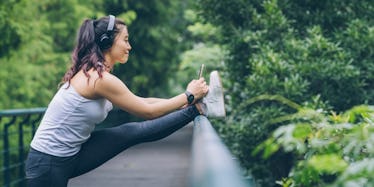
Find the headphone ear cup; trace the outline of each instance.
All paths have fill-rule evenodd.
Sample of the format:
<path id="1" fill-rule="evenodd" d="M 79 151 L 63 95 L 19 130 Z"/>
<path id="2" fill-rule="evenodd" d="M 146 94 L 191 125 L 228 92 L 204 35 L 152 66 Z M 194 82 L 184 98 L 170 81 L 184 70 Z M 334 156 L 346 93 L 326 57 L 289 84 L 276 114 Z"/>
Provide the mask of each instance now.
<path id="1" fill-rule="evenodd" d="M 100 45 L 102 49 L 109 49 L 111 47 L 112 43 L 112 41 L 110 37 L 105 33 L 100 37 Z"/>
<path id="2" fill-rule="evenodd" d="M 113 15 L 109 15 L 109 20 L 106 32 L 100 36 L 99 44 L 100 48 L 104 50 L 108 49 L 112 46 L 114 38 L 113 33 L 113 31 L 115 23 L 115 17 Z"/>

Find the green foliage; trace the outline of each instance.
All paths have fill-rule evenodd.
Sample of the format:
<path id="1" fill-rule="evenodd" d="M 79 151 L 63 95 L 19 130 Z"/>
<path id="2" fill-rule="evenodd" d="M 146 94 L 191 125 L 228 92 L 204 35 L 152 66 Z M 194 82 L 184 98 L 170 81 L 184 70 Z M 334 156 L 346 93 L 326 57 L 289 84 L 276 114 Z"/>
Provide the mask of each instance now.
<path id="1" fill-rule="evenodd" d="M 130 41 L 132 48 L 129 60 L 127 64 L 115 68 L 114 73 L 120 77 L 129 87 L 132 91 L 142 96 L 150 96 L 165 97 L 170 96 L 171 90 L 175 87 L 179 86 L 179 82 L 173 82 L 173 84 L 169 84 L 170 77 L 174 74 L 179 64 L 179 58 L 178 54 L 185 48 L 185 44 L 181 39 L 186 26 L 186 22 L 183 16 L 183 10 L 189 6 L 188 1 L 183 2 L 167 0 L 160 2 L 156 1 L 138 0 L 136 1 L 105 1 L 106 11 L 117 13 L 123 12 L 129 10 L 133 11 L 136 15 L 136 19 L 132 20 L 129 27 Z"/>
<path id="2" fill-rule="evenodd" d="M 177 70 L 174 76 L 176 77 L 169 82 L 170 85 L 176 85 L 176 83 L 184 86 L 193 79 L 197 79 L 199 69 L 202 63 L 205 65 L 205 69 L 203 75 L 204 78 L 209 79 L 209 73 L 213 70 L 222 70 L 224 67 L 224 61 L 226 52 L 221 46 L 216 43 L 219 39 L 217 32 L 217 28 L 210 24 L 201 22 L 198 18 L 196 12 L 188 8 L 185 12 L 184 16 L 187 22 L 187 31 L 183 39 L 183 40 L 188 47 L 184 52 L 180 54 L 180 62 Z M 173 92 L 175 94 L 185 91 L 185 87 L 174 87 Z"/>
<path id="3" fill-rule="evenodd" d="M 299 131 L 299 139 L 293 139 L 288 145 L 289 150 L 299 146 L 301 150 L 309 150 L 304 146 L 303 136 L 313 129 L 305 128 L 302 123 L 292 127 L 285 126 L 284 119 L 288 118 L 295 119 L 307 115 L 307 120 L 319 120 L 324 119 L 325 111 L 333 110 L 339 113 L 360 104 L 373 103 L 374 43 L 373 32 L 374 24 L 373 19 L 374 5 L 369 0 L 356 2 L 346 0 L 320 1 L 309 0 L 305 1 L 289 0 L 285 1 L 269 0 L 265 1 L 253 0 L 249 1 L 235 0 L 230 1 L 208 0 L 197 0 L 196 11 L 201 22 L 213 25 L 216 29 L 217 36 L 216 44 L 220 44 L 222 49 L 226 51 L 224 72 L 229 118 L 224 124 L 217 125 L 224 138 L 247 171 L 255 176 L 259 185 L 268 186 L 277 185 L 274 181 L 282 179 L 288 175 L 298 158 L 294 153 L 289 153 L 268 141 L 266 147 L 267 159 L 251 154 L 260 143 L 269 137 L 272 131 L 278 127 L 289 130 L 283 132 L 282 136 L 292 136 L 291 132 Z M 275 99 L 260 99 L 254 103 L 257 97 L 264 96 L 277 95 L 302 104 L 302 109 L 284 103 L 280 103 Z M 309 167 L 308 163 L 303 163 L 299 168 L 310 168 L 304 176 L 316 174 L 315 169 Z M 329 144 L 333 150 L 338 150 L 335 145 Z M 311 187 L 317 181 L 310 181 Z M 285 180 L 284 184 L 289 184 L 289 180 Z"/>
<path id="4" fill-rule="evenodd" d="M 353 108 L 345 112 L 338 115 L 334 113 L 329 114 L 319 111 L 315 111 L 308 109 L 298 109 L 299 118 L 285 118 L 286 124 L 278 128 L 272 133 L 271 137 L 258 146 L 253 153 L 257 154 L 261 153 L 264 157 L 268 158 L 280 149 L 286 152 L 292 152 L 298 158 L 289 174 L 288 184 L 281 181 L 277 182 L 285 186 L 289 186 L 289 181 L 293 181 L 291 186 L 331 186 L 352 185 L 365 186 L 371 184 L 373 180 L 372 173 L 371 160 L 374 155 L 373 135 L 374 129 L 374 107 L 365 105 L 361 105 Z M 319 119 L 313 118 L 309 118 L 309 113 L 314 113 L 319 115 Z"/>
<path id="5" fill-rule="evenodd" d="M 93 13 L 83 7 L 75 0 L 63 1 L 22 1 L 11 1 L 0 5 L 4 17 L 7 21 L 0 25 L 1 29 L 7 27 L 6 32 L 14 33 L 16 36 L 3 37 L 0 42 L 8 50 L 0 53 L 0 63 L 2 66 L 0 73 L 0 80 L 2 80 L 0 88 L 1 97 L 0 108 L 4 109 L 34 107 L 46 106 L 57 89 L 57 85 L 61 79 L 69 63 L 69 54 L 72 49 L 74 41 L 76 30 L 84 16 Z"/>
<path id="6" fill-rule="evenodd" d="M 0 6 L 0 29 L 2 33 L 0 40 L 0 108 L 17 108 L 46 106 L 56 90 L 57 85 L 67 68 L 77 29 L 84 18 L 96 18 L 109 14 L 113 14 L 125 20 L 128 25 L 132 47 L 129 63 L 115 68 L 113 73 L 119 76 L 136 94 L 162 96 L 179 93 L 184 90 L 187 82 L 197 76 L 198 67 L 204 62 L 208 74 L 213 69 L 220 70 L 226 93 L 228 119 L 222 124 L 214 123 L 226 142 L 250 175 L 254 175 L 258 184 L 265 186 L 274 186 L 276 180 L 282 180 L 277 183 L 288 187 L 295 182 L 311 186 L 323 183 L 342 185 L 360 185 L 374 180 L 366 174 L 372 172 L 370 155 L 371 145 L 366 141 L 373 129 L 365 126 L 372 117 L 370 113 L 365 114 L 366 107 L 357 107 L 344 114 L 340 113 L 357 105 L 374 103 L 374 23 L 373 18 L 374 6 L 371 0 L 356 1 L 344 0 L 318 1 L 236 0 L 227 1 L 215 0 L 198 0 L 192 5 L 193 1 L 99 0 L 90 0 L 82 2 L 75 0 L 60 1 L 56 0 L 39 1 L 35 0 L 3 0 Z M 316 163 L 320 158 L 326 162 L 337 160 L 335 169 Z M 267 159 L 252 152 L 265 153 Z M 304 142 L 305 138 L 319 141 Z M 317 152 L 308 152 L 311 146 Z M 337 114 L 325 112 L 333 109 Z M 299 157 L 307 152 L 305 159 Z M 271 137 L 273 130 L 277 137 Z M 275 144 L 276 140 L 284 143 Z M 317 125 L 308 125 L 312 122 Z"/>
<path id="7" fill-rule="evenodd" d="M 124 19 L 129 29 L 132 48 L 130 59 L 126 65 L 116 67 L 113 73 L 117 75 L 137 94 L 145 96 L 157 94 L 153 96 L 163 96 L 170 95 L 168 80 L 173 71 L 179 67 L 178 54 L 185 45 L 179 40 L 185 28 L 183 10 L 189 6 L 188 2 L 177 2 L 168 0 L 160 2 L 152 1 L 116 1 L 90 0 L 86 1 L 70 0 L 65 1 L 53 0 L 42 1 L 32 0 L 21 0 L 17 1 L 5 0 L 0 5 L 0 27 L 3 37 L 0 38 L 0 62 L 1 66 L 0 75 L 1 82 L 0 87 L 0 109 L 36 107 L 46 106 L 57 89 L 57 86 L 70 63 L 70 56 L 78 28 L 83 20 L 87 18 L 98 18 L 105 15 L 112 14 Z M 171 87 L 180 84 L 176 81 Z"/>

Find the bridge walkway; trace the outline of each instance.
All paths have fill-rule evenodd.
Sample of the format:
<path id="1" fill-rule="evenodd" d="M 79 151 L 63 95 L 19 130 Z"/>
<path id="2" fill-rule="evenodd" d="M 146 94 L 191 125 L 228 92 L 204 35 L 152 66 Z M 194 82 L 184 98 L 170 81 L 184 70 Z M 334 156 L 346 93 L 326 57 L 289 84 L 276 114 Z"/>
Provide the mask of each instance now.
<path id="1" fill-rule="evenodd" d="M 189 186 L 188 182 L 193 128 L 193 122 L 168 137 L 158 141 L 137 145 L 121 153 L 98 168 L 88 173 L 70 180 L 68 187 L 151 187 L 185 187 Z"/>

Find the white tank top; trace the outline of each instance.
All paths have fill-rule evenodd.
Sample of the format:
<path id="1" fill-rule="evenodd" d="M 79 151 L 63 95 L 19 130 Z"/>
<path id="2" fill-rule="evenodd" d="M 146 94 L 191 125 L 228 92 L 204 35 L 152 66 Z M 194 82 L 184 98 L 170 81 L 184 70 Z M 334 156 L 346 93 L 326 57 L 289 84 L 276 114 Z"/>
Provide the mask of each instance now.
<path id="1" fill-rule="evenodd" d="M 68 83 L 65 83 L 58 91 L 50 103 L 46 111 L 31 143 L 31 147 L 41 152 L 56 156 L 65 157 L 75 155 L 80 149 L 82 144 L 87 141 L 95 127 L 95 125 L 103 121 L 106 117 L 109 111 L 113 108 L 112 103 L 105 99 L 100 99 L 94 100 L 85 98 L 78 93 L 71 84 L 67 89 Z"/>

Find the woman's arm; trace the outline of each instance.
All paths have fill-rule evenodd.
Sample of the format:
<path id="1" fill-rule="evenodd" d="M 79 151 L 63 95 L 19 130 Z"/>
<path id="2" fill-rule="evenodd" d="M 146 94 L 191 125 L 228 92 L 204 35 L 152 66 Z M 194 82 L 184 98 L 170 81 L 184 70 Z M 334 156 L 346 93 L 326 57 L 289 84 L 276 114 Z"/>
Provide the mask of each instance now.
<path id="1" fill-rule="evenodd" d="M 115 105 L 128 112 L 132 114 L 143 118 L 150 119 L 156 118 L 176 110 L 187 104 L 187 96 L 183 93 L 169 99 L 148 99 L 139 97 L 132 93 L 122 81 L 113 75 L 109 73 L 105 72 L 102 78 L 97 79 L 95 86 L 95 92 L 99 95 L 106 98 L 110 101 Z M 187 88 L 189 91 L 195 95 L 195 99 L 199 99 L 206 95 L 208 88 L 203 78 L 199 80 L 195 80 L 190 82 Z"/>
<path id="2" fill-rule="evenodd" d="M 158 102 L 167 100 L 168 99 L 160 98 L 156 98 L 152 97 L 146 98 L 140 97 L 142 100 L 149 104 L 157 103 Z"/>

